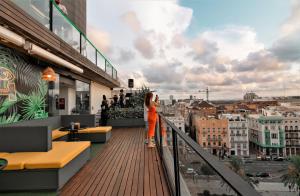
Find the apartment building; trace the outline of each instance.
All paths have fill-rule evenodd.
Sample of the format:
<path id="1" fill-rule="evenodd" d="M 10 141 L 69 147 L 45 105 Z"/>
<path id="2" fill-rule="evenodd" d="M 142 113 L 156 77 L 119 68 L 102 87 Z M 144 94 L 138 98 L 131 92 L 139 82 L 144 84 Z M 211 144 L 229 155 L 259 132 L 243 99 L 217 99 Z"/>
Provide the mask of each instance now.
<path id="1" fill-rule="evenodd" d="M 285 147 L 285 135 L 283 127 L 283 123 L 284 121 L 282 116 L 264 116 L 260 114 L 256 114 L 248 116 L 249 136 L 249 141 L 251 146 L 255 149 L 257 154 L 269 156 L 273 155 L 280 156 L 286 156 Z"/>
<path id="2" fill-rule="evenodd" d="M 222 114 L 221 116 L 220 114 L 220 119 L 227 119 L 228 121 L 228 137 L 229 143 L 228 141 L 229 154 L 231 155 L 244 156 L 249 156 L 249 148 L 248 127 L 248 123 L 247 121 L 242 115 L 238 114 Z"/>
<path id="3" fill-rule="evenodd" d="M 204 148 L 208 150 L 213 154 L 216 155 L 220 153 L 218 152 L 223 152 L 228 150 L 228 120 L 226 119 L 207 118 L 201 117 L 195 117 L 194 121 L 197 137 L 197 142 Z"/>

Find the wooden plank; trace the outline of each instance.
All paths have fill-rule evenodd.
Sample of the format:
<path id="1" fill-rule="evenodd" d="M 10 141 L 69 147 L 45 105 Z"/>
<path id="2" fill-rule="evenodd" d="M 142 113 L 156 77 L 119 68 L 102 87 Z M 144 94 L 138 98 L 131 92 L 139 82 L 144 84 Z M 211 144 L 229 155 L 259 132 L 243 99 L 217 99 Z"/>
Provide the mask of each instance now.
<path id="1" fill-rule="evenodd" d="M 106 180 L 112 176 L 111 172 L 114 167 L 118 165 L 120 160 L 123 158 L 126 151 L 129 145 L 131 145 L 132 140 L 128 139 L 126 141 L 125 139 L 126 144 L 122 146 L 121 150 L 116 152 L 116 155 L 111 155 L 114 156 L 112 160 L 109 162 L 107 162 L 107 164 L 105 168 L 105 172 L 103 172 L 99 175 L 98 176 L 89 189 L 87 193 L 89 195 L 98 195 L 97 192 L 99 192 L 101 190 L 101 186 L 105 183 Z"/>
<path id="2" fill-rule="evenodd" d="M 136 185 L 133 185 L 133 176 L 135 171 L 134 170 L 136 163 L 137 155 L 138 151 L 139 150 L 137 149 L 141 147 L 141 145 L 140 145 L 142 141 L 141 140 L 142 136 L 141 138 L 141 132 L 139 128 L 137 136 L 139 137 L 135 139 L 137 139 L 138 148 L 136 148 L 135 151 L 135 155 L 129 171 L 129 173 L 127 181 L 125 184 L 126 184 L 124 188 L 124 191 L 119 193 L 122 193 L 118 195 L 121 195 L 130 196 L 131 194 L 132 187 Z"/>
<path id="3" fill-rule="evenodd" d="M 92 161 L 88 164 L 87 169 L 83 169 L 80 173 L 76 179 L 79 179 L 75 182 L 71 182 L 70 185 L 65 188 L 64 189 L 66 193 L 70 193 L 77 192 L 79 189 L 79 193 L 82 192 L 86 192 L 93 182 L 93 181 L 97 176 L 97 172 L 101 172 L 98 170 L 102 170 L 103 166 L 106 163 L 102 160 L 114 153 L 114 150 L 117 149 L 122 146 L 125 138 L 125 133 L 116 134 L 114 133 L 118 131 L 113 130 L 113 135 L 111 139 L 105 147 L 101 154 L 100 154 Z"/>
<path id="4" fill-rule="evenodd" d="M 100 173 L 104 171 L 107 166 L 115 157 L 116 156 L 115 151 L 121 148 L 126 142 L 125 137 L 126 139 L 126 134 L 124 134 L 124 136 L 123 141 L 119 141 L 119 145 L 117 144 L 116 143 L 113 147 L 112 151 L 104 157 L 102 158 L 104 159 L 99 158 L 97 164 L 94 165 L 96 166 L 91 166 L 97 169 L 93 171 L 93 173 L 89 179 L 88 177 L 88 183 L 83 183 L 81 189 L 80 193 L 84 193 L 84 194 L 88 192 L 99 177 Z"/>
<path id="5" fill-rule="evenodd" d="M 129 146 L 128 151 L 130 152 L 126 161 L 124 161 L 118 173 L 116 173 L 110 183 L 110 187 L 108 189 L 105 194 L 106 195 L 110 196 L 111 195 L 116 195 L 116 193 L 119 195 L 123 195 L 124 193 L 124 189 L 122 185 L 129 181 L 128 176 L 130 167 L 133 165 L 133 162 L 136 156 L 136 153 L 138 149 L 139 145 L 139 136 L 138 134 L 134 134 L 134 137 L 132 137 L 133 141 L 133 145 L 131 146 Z M 121 182 L 116 180 L 118 179 L 122 179 Z M 101 191 L 100 194 L 101 196 Z M 112 192 L 113 190 L 113 194 Z"/>
<path id="6" fill-rule="evenodd" d="M 139 131 L 140 130 L 142 136 L 140 138 L 140 142 L 138 151 L 135 163 L 135 165 L 133 173 L 132 186 L 130 195 L 138 195 L 138 189 L 139 179 L 140 167 L 142 159 L 144 148 L 144 132 L 140 127 Z M 127 194 L 127 188 L 125 191 L 125 194 Z"/>
<path id="7" fill-rule="evenodd" d="M 152 151 L 152 155 L 151 156 L 153 159 L 153 167 L 156 168 L 157 168 L 156 172 L 155 170 L 154 173 L 155 182 L 156 190 L 156 194 L 160 196 L 163 195 L 163 191 L 161 178 L 160 177 L 160 173 L 158 169 L 160 165 L 158 163 L 157 156 L 156 158 L 156 153 L 157 149 L 156 149 Z"/>
<path id="8" fill-rule="evenodd" d="M 152 148 L 148 149 L 149 165 L 149 178 L 150 186 L 149 184 L 150 188 L 150 195 L 152 196 L 156 196 L 156 187 L 154 173 L 155 172 L 154 169 L 154 163 L 152 155 L 152 151 L 156 150 L 154 149 L 156 148 Z"/>
<path id="9" fill-rule="evenodd" d="M 149 150 L 150 150 L 149 148 L 145 146 L 144 148 L 145 152 L 145 156 L 144 165 L 145 165 L 144 172 L 144 194 L 145 196 L 149 196 L 151 195 L 150 190 L 150 182 L 149 167 L 150 163 L 149 165 Z"/>
<path id="10" fill-rule="evenodd" d="M 141 154 L 141 159 L 139 165 L 138 184 L 137 182 L 137 196 L 144 195 L 144 184 L 145 168 L 145 146 L 147 145 L 142 145 L 144 146 L 141 146 L 142 151 Z"/>
<path id="11" fill-rule="evenodd" d="M 168 190 L 167 184 L 163 175 L 161 163 L 156 148 L 148 149 L 146 145 L 144 145 L 144 133 L 142 129 L 119 129 L 113 131 L 113 136 L 108 144 L 105 145 L 104 149 L 79 172 L 63 189 L 60 195 L 64 196 L 67 195 L 134 195 L 140 196 L 145 195 L 165 195 L 169 196 L 170 194 Z"/>

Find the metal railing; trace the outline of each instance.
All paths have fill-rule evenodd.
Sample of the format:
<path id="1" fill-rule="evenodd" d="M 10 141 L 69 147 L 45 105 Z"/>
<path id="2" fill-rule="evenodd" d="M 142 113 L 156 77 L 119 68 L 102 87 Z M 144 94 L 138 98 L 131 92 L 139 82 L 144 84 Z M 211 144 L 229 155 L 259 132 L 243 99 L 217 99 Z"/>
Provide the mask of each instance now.
<path id="1" fill-rule="evenodd" d="M 158 151 L 165 170 L 165 174 L 168 180 L 170 189 L 174 195 L 178 196 L 182 195 L 186 196 L 191 195 L 206 195 L 210 194 L 223 195 L 259 196 L 259 194 L 253 187 L 240 176 L 224 165 L 224 162 L 219 161 L 218 158 L 209 153 L 208 151 L 203 148 L 183 132 L 181 131 L 172 123 L 161 114 L 159 113 L 155 137 Z"/>
<path id="2" fill-rule="evenodd" d="M 68 17 L 59 7 L 54 0 L 42 0 L 38 1 L 24 0 L 11 0 L 12 2 L 23 10 L 36 20 L 47 28 L 71 46 L 90 61 L 105 72 L 114 79 L 117 80 L 117 71 L 107 58 L 102 54 L 88 38 Z"/>

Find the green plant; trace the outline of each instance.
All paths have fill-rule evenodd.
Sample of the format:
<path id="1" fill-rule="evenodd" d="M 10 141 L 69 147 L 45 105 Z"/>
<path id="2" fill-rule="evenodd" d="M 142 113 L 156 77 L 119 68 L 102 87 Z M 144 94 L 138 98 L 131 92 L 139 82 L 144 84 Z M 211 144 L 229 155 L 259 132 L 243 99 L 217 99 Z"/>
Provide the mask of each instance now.
<path id="1" fill-rule="evenodd" d="M 38 88 L 32 91 L 29 95 L 19 94 L 18 95 L 20 100 L 22 100 L 22 107 L 23 119 L 25 120 L 42 118 L 47 117 L 47 113 L 45 111 L 46 103 L 47 88 L 48 90 L 47 84 L 46 82 L 40 79 L 38 83 Z"/>
<path id="2" fill-rule="evenodd" d="M 21 114 L 14 113 L 7 117 L 8 116 L 0 116 L 0 125 L 8 124 L 18 122 L 21 116 L 19 115 Z"/>
<path id="3" fill-rule="evenodd" d="M 300 187 L 300 156 L 295 156 L 291 158 L 290 163 L 288 167 L 288 173 L 283 175 L 281 178 L 285 186 L 289 185 L 292 189 L 295 188 L 298 190 Z M 300 191 L 299 194 L 300 196 Z"/>

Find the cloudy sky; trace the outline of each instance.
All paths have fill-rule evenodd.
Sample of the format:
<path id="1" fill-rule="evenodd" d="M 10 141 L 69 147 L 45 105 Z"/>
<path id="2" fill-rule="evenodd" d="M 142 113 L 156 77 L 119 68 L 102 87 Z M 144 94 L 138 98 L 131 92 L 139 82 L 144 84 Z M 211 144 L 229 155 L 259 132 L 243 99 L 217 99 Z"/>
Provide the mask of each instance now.
<path id="1" fill-rule="evenodd" d="M 171 94 L 178 98 L 184 98 L 192 94 L 200 98 L 205 98 L 204 94 L 197 92 L 208 87 L 212 90 L 210 99 L 232 99 L 241 98 L 246 91 L 253 91 L 262 96 L 269 96 L 300 95 L 299 83 L 300 79 L 300 0 L 294 0 L 167 0 L 111 0 L 107 1 L 87 0 L 88 36 L 98 47 L 115 65 L 122 85 L 126 87 L 128 78 L 134 78 L 136 88 L 145 85 L 158 91 L 162 98 L 166 98 Z"/>

